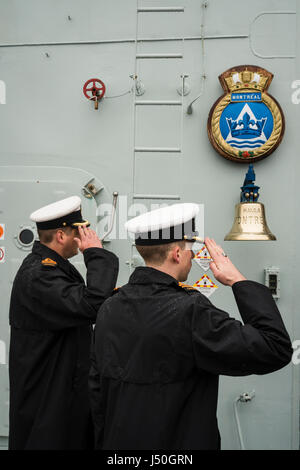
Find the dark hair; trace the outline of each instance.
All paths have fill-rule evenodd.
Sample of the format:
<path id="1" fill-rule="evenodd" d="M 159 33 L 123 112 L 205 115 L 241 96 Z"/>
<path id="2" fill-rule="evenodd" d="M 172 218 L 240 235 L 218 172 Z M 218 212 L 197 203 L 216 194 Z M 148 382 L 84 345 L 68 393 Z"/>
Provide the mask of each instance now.
<path id="1" fill-rule="evenodd" d="M 143 246 L 137 245 L 136 248 L 139 253 L 145 261 L 147 263 L 158 265 L 158 266 L 164 263 L 167 258 L 169 252 L 173 247 L 177 245 L 182 249 L 184 249 L 185 241 L 179 241 L 177 242 L 173 242 L 169 244 L 150 246 Z"/>
<path id="2" fill-rule="evenodd" d="M 75 228 L 71 227 L 62 227 L 64 228 L 60 228 L 44 230 L 38 229 L 38 234 L 40 242 L 44 244 L 48 244 L 52 242 L 54 237 L 54 236 L 58 230 L 62 230 L 67 233 L 71 231 Z"/>

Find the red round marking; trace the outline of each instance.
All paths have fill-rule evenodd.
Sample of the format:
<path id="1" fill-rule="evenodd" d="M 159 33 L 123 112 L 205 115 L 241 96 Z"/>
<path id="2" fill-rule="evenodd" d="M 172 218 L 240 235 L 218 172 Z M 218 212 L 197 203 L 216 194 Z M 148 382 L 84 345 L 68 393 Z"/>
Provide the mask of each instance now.
<path id="1" fill-rule="evenodd" d="M 4 252 L 0 247 L 0 261 L 2 261 L 4 257 Z"/>
<path id="2" fill-rule="evenodd" d="M 3 236 L 4 232 L 4 230 L 2 226 L 0 224 L 0 238 Z"/>

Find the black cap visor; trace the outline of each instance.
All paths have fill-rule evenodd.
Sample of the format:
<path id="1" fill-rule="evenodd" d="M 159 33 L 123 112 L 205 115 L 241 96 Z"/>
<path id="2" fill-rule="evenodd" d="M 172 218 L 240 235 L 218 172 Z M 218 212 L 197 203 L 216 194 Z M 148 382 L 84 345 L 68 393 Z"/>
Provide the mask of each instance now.
<path id="1" fill-rule="evenodd" d="M 81 210 L 78 210 L 59 218 L 54 219 L 47 221 L 41 222 L 37 222 L 37 228 L 41 230 L 47 230 L 59 228 L 70 227 L 76 228 L 79 226 L 84 226 L 89 227 L 90 223 L 82 218 Z"/>

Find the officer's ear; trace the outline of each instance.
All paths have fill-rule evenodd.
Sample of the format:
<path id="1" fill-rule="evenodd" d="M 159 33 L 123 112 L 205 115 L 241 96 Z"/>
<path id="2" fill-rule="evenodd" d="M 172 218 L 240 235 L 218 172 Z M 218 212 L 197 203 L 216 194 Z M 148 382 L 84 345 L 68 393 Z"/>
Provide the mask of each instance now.
<path id="1" fill-rule="evenodd" d="M 65 234 L 64 230 L 60 229 L 59 228 L 56 232 L 55 237 L 56 242 L 59 244 L 64 244 L 66 234 Z"/>
<path id="2" fill-rule="evenodd" d="M 56 239 L 57 243 L 62 244 L 64 244 L 66 240 L 67 239 L 73 234 L 73 230 L 72 227 L 67 227 L 59 229 L 58 229 L 56 233 Z"/>
<path id="3" fill-rule="evenodd" d="M 177 264 L 179 264 L 181 259 L 181 247 L 177 244 L 172 247 L 170 255 L 171 255 L 171 260 Z"/>

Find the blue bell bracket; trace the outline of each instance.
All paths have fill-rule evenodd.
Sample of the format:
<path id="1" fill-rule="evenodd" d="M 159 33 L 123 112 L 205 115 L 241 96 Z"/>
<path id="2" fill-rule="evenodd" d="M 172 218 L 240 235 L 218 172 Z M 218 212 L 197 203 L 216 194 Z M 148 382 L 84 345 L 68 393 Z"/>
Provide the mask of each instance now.
<path id="1" fill-rule="evenodd" d="M 241 187 L 241 191 L 240 202 L 243 203 L 245 202 L 250 203 L 254 203 L 258 201 L 259 197 L 259 191 L 260 187 L 254 184 L 255 180 L 255 174 L 253 166 L 253 164 L 250 164 L 247 172 L 245 178 L 243 186 Z"/>

